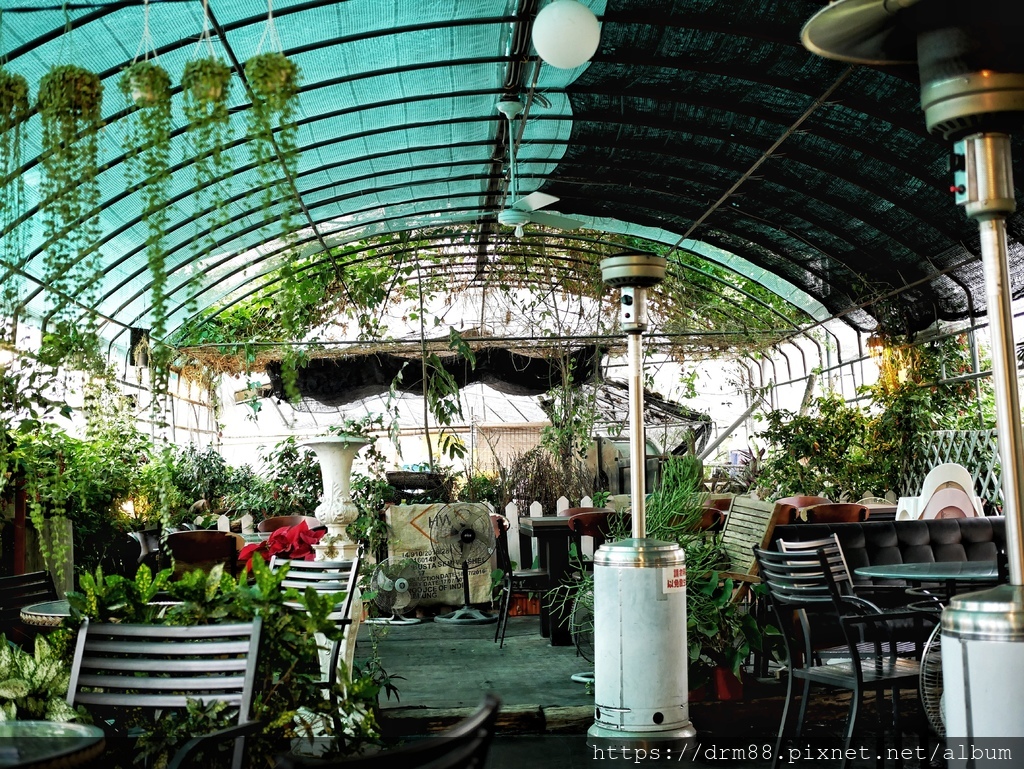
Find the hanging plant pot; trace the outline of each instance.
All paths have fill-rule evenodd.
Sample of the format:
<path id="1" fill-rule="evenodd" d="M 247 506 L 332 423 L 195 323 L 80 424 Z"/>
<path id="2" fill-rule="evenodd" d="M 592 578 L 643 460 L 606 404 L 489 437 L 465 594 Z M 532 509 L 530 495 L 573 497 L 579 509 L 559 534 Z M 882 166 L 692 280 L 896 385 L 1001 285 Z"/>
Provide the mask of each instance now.
<path id="1" fill-rule="evenodd" d="M 189 61 L 185 66 L 182 78 L 182 87 L 195 103 L 202 105 L 216 105 L 226 102 L 231 73 L 231 68 L 225 63 L 213 57 Z"/>
<path id="2" fill-rule="evenodd" d="M 26 118 L 29 111 L 28 88 L 27 80 L 20 75 L 8 72 L 0 67 L 0 130 L 5 132 Z"/>
<path id="3" fill-rule="evenodd" d="M 280 53 L 273 52 L 254 55 L 245 64 L 245 74 L 250 86 L 257 97 L 266 101 L 275 109 L 298 94 L 299 67 Z"/>
<path id="4" fill-rule="evenodd" d="M 141 108 L 155 107 L 162 104 L 169 104 L 171 96 L 170 91 L 170 77 L 162 67 L 149 61 L 139 61 L 127 68 L 119 81 L 119 87 L 124 94 L 130 98 L 135 105 Z"/>
<path id="5" fill-rule="evenodd" d="M 99 239 L 98 132 L 101 125 L 103 85 L 97 75 L 74 65 L 53 66 L 39 83 L 38 110 L 41 120 L 41 163 L 40 204 L 44 211 L 45 249 L 44 265 L 46 281 L 53 289 L 47 299 L 55 313 L 53 317 L 58 324 L 64 320 L 62 313 L 70 311 L 64 297 L 75 296 L 88 305 L 95 299 L 96 277 L 102 268 L 97 244 Z M 85 326 L 78 324 L 83 342 L 95 338 L 95 318 L 90 316 Z"/>
<path id="6" fill-rule="evenodd" d="M 48 119 L 66 122 L 79 119 L 99 121 L 103 87 L 99 77 L 95 74 L 75 65 L 60 65 L 52 68 L 40 81 L 39 94 L 39 110 L 44 121 Z"/>

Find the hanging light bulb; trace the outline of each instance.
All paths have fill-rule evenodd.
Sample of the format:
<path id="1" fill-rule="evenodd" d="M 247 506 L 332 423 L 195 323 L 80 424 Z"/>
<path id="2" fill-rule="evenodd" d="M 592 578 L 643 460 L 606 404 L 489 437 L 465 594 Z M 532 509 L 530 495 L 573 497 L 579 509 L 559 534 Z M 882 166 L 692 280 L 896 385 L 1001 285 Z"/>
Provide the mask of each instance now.
<path id="1" fill-rule="evenodd" d="M 555 68 L 570 69 L 582 65 L 594 55 L 600 42 L 600 24 L 591 10 L 576 0 L 554 0 L 539 12 L 533 24 L 532 41 L 541 59 Z"/>
<path id="2" fill-rule="evenodd" d="M 514 230 L 514 234 L 516 238 L 522 238 L 524 235 L 524 226 L 521 224 L 516 225 Z"/>

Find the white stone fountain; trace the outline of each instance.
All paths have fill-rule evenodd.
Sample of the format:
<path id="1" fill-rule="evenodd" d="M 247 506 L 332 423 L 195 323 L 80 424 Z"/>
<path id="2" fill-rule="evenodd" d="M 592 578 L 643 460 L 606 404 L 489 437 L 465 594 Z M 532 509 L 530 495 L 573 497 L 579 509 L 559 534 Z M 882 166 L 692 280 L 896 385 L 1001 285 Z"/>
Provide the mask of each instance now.
<path id="1" fill-rule="evenodd" d="M 302 443 L 316 453 L 320 463 L 323 487 L 321 502 L 315 511 L 315 515 L 328 529 L 327 533 L 315 547 L 317 560 L 352 560 L 356 556 L 358 545 L 349 539 L 345 528 L 357 518 L 358 509 L 352 500 L 350 492 L 351 470 L 354 457 L 362 447 L 372 444 L 373 440 L 362 435 L 342 433 L 307 440 Z"/>

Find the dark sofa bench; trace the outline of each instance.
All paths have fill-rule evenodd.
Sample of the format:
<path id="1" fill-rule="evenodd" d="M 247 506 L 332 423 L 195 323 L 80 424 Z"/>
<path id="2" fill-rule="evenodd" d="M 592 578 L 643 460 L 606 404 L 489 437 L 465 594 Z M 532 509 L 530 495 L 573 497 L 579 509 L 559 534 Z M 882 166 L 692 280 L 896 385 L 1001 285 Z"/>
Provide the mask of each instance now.
<path id="1" fill-rule="evenodd" d="M 776 540 L 802 541 L 826 538 L 837 533 L 848 565 L 856 583 L 867 584 L 872 580 L 856 577 L 855 570 L 863 566 L 898 563 L 950 561 L 997 560 L 1006 554 L 1005 517 L 991 517 L 897 521 L 867 521 L 860 523 L 816 524 L 790 524 L 775 527 L 770 548 L 777 549 Z"/>

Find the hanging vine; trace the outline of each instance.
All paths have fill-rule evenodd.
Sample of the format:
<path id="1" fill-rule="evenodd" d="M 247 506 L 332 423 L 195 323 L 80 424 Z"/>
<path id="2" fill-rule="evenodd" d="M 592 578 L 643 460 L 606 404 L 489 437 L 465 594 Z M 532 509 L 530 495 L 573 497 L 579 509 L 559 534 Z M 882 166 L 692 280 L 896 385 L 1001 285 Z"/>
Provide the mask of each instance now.
<path id="1" fill-rule="evenodd" d="M 0 65 L 0 261 L 3 267 L 8 268 L 20 260 L 24 252 L 23 228 L 17 224 L 24 211 L 25 203 L 24 178 L 20 171 L 22 162 L 22 125 L 29 113 L 29 96 L 28 85 L 24 77 L 6 70 Z M 15 316 L 19 297 L 17 280 L 10 273 L 8 278 L 0 282 L 0 323 L 6 324 L 0 331 L 0 339 L 13 340 Z"/>
<path id="2" fill-rule="evenodd" d="M 148 48 L 144 59 L 133 61 L 118 82 L 131 110 L 125 139 L 126 175 L 129 186 L 141 183 L 142 211 L 147 230 L 146 239 L 146 256 L 151 280 L 150 295 L 150 367 L 152 378 L 154 420 L 158 422 L 168 384 L 172 350 L 165 342 L 167 319 L 167 273 L 164 235 L 170 220 L 168 201 L 171 176 L 169 172 L 171 113 L 170 77 L 156 59 L 150 60 Z M 144 29 L 140 49 L 151 44 L 148 21 L 149 4 L 144 5 Z"/>
<path id="3" fill-rule="evenodd" d="M 77 323 L 91 334 L 96 331 L 96 319 L 89 314 L 81 323 L 71 317 L 68 299 L 72 297 L 88 307 L 95 304 L 101 261 L 97 245 L 100 237 L 98 167 L 98 131 L 100 127 L 103 86 L 97 75 L 75 65 L 59 65 L 51 68 L 39 83 L 38 106 L 42 127 L 42 174 L 40 193 L 46 244 L 44 261 L 45 281 L 52 289 L 47 298 L 59 327 L 68 328 Z"/>

